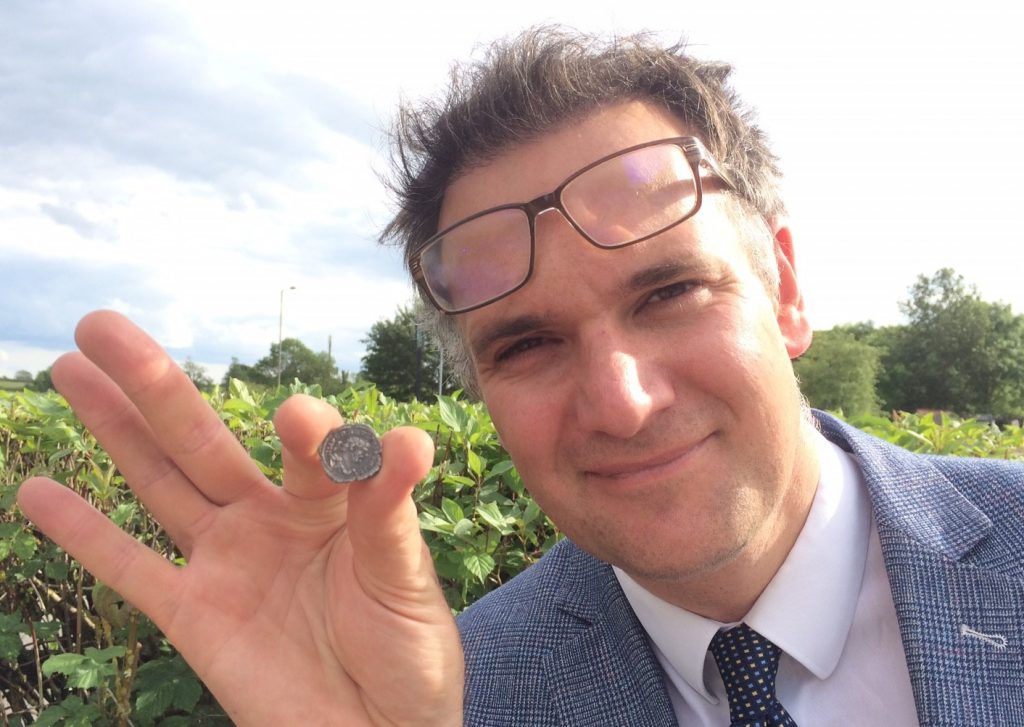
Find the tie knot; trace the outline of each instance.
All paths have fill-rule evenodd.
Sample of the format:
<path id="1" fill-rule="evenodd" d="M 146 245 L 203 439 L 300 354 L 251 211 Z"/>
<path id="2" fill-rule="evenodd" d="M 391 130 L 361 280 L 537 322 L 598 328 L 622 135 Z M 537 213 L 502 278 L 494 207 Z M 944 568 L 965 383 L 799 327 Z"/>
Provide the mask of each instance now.
<path id="1" fill-rule="evenodd" d="M 722 677 L 728 698 L 732 725 L 794 725 L 793 721 L 777 699 L 775 692 L 775 683 L 781 649 L 768 639 L 744 623 L 734 628 L 718 632 L 712 640 L 710 647 Z"/>

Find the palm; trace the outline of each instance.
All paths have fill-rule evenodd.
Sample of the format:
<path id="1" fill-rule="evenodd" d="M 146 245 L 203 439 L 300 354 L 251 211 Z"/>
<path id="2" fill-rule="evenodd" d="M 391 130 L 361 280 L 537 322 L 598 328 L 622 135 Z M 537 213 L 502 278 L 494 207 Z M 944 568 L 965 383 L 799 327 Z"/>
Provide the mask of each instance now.
<path id="1" fill-rule="evenodd" d="M 338 488 L 322 476 L 315 458 L 316 441 L 341 419 L 322 403 L 300 397 L 285 403 L 275 419 L 284 447 L 285 487 L 269 484 L 184 378 L 160 373 L 163 353 L 126 320 L 112 314 L 100 314 L 82 321 L 78 344 L 95 365 L 78 354 L 61 360 L 54 368 L 54 380 L 121 467 L 129 482 L 186 554 L 189 566 L 178 569 L 123 534 L 69 491 L 43 479 L 27 483 L 19 497 L 27 514 L 97 575 L 146 612 L 167 635 L 238 723 L 425 723 L 458 720 L 462 665 L 457 634 L 435 579 L 407 493 L 429 465 L 429 441 L 419 432 L 398 429 L 384 437 L 384 467 L 372 484 Z"/>

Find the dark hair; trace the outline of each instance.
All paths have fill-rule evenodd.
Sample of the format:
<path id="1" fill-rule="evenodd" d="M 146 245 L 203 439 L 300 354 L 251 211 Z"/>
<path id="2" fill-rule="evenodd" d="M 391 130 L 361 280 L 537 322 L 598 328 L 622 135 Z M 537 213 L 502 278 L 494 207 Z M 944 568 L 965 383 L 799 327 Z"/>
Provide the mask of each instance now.
<path id="1" fill-rule="evenodd" d="M 664 48 L 650 33 L 603 39 L 554 26 L 540 26 L 490 46 L 481 60 L 453 67 L 446 95 L 414 105 L 402 103 L 393 130 L 393 176 L 388 185 L 398 201 L 398 212 L 381 234 L 381 242 L 402 244 L 405 254 L 436 232 L 442 199 L 450 183 L 469 167 L 483 163 L 506 150 L 603 107 L 627 100 L 647 101 L 668 109 L 683 121 L 688 131 L 701 139 L 735 185 L 735 195 L 744 209 L 765 218 L 785 211 L 777 186 L 779 168 L 763 134 L 727 83 L 732 68 L 727 64 L 700 60 L 688 55 L 682 42 Z M 463 381 L 472 388 L 472 366 L 451 317 L 429 311 L 424 317 Z"/>

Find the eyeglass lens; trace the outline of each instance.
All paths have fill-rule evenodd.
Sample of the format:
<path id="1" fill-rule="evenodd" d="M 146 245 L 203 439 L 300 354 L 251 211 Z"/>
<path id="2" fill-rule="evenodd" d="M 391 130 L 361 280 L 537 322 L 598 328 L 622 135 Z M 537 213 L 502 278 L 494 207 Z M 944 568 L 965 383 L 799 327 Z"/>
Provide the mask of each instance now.
<path id="1" fill-rule="evenodd" d="M 572 179 L 562 190 L 561 203 L 565 214 L 592 243 L 604 247 L 617 247 L 654 235 L 690 215 L 696 204 L 696 184 L 691 167 L 680 145 L 666 143 L 639 149 L 608 159 Z M 497 210 L 456 226 L 423 251 L 421 261 L 424 279 L 437 303 L 451 313 L 486 303 L 507 293 L 525 282 L 531 272 L 533 248 L 529 215 L 525 210 L 514 208 Z"/>

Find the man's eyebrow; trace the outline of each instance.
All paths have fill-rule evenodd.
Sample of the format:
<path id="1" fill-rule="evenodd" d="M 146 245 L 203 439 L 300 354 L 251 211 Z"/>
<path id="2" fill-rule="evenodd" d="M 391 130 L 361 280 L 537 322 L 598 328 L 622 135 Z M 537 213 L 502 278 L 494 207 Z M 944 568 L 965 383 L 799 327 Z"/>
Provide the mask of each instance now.
<path id="1" fill-rule="evenodd" d="M 508 319 L 501 320 L 483 327 L 479 333 L 471 338 L 471 348 L 475 357 L 479 357 L 495 343 L 500 340 L 515 337 L 542 328 L 546 323 L 540 316 L 527 314 Z"/>
<path id="2" fill-rule="evenodd" d="M 676 259 L 667 259 L 636 272 L 621 285 L 623 294 L 629 294 L 677 281 L 679 278 L 694 275 L 706 274 L 706 268 L 687 261 Z"/>

